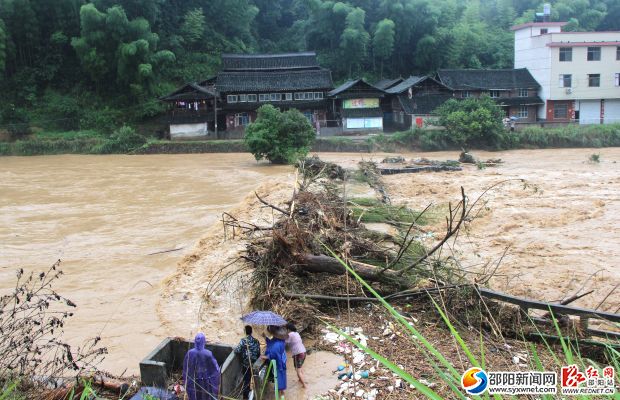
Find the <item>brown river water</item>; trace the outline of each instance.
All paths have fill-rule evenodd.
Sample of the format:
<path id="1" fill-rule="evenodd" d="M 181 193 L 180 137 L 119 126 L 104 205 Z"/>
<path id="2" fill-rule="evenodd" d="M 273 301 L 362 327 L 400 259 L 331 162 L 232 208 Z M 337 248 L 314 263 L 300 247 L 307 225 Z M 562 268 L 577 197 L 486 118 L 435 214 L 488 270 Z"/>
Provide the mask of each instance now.
<path id="1" fill-rule="evenodd" d="M 136 373 L 138 363 L 165 335 L 191 336 L 200 328 L 214 339 L 236 344 L 242 325 L 238 322 L 239 302 L 224 293 L 208 307 L 201 307 L 199 298 L 215 265 L 224 264 L 237 251 L 222 249 L 222 240 L 213 238 L 222 230 L 218 221 L 225 210 L 248 216 L 247 207 L 260 207 L 247 196 L 254 188 L 280 202 L 292 194 L 294 175 L 292 168 L 256 163 L 249 154 L 200 154 L 196 155 L 0 157 L 0 295 L 14 285 L 15 269 L 44 270 L 60 257 L 65 274 L 56 289 L 79 305 L 77 313 L 64 330 L 70 341 L 77 343 L 100 334 L 110 353 L 101 367 L 115 373 Z M 578 301 L 576 305 L 596 307 L 620 280 L 620 230 L 620 153 L 619 148 L 595 150 L 577 149 L 515 151 L 499 153 L 474 153 L 481 158 L 502 158 L 506 163 L 497 168 L 478 169 L 469 165 L 463 172 L 411 174 L 385 177 L 393 201 L 421 209 L 432 201 L 438 209 L 459 198 L 459 186 L 463 185 L 470 197 L 476 197 L 484 188 L 506 179 L 525 178 L 537 191 L 512 182 L 489 194 L 487 207 L 453 249 L 467 269 L 480 270 L 487 261 L 497 261 L 507 246 L 511 245 L 492 284 L 493 288 L 545 300 L 558 300 L 583 286 L 596 292 Z M 361 158 L 381 160 L 382 154 L 321 154 L 325 158 L 352 165 Z M 403 154 L 408 158 L 457 159 L 457 152 Z M 614 312 L 620 304 L 620 290 L 609 295 L 601 309 Z M 320 354 L 319 372 L 330 370 L 338 360 Z M 588 156 L 595 152 L 602 154 L 600 164 L 586 163 Z M 183 250 L 153 255 L 147 254 L 177 248 Z M 259 223 L 268 223 L 269 217 L 264 211 Z M 234 308 L 234 316 L 225 315 Z"/>

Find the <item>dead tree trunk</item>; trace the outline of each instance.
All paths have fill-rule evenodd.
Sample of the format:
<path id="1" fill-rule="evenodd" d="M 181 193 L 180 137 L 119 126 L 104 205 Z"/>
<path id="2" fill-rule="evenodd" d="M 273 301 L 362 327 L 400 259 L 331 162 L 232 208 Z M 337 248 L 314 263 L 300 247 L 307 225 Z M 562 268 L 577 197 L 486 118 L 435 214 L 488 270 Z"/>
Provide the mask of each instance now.
<path id="1" fill-rule="evenodd" d="M 318 255 L 304 254 L 299 256 L 299 261 L 302 270 L 313 273 L 318 273 L 322 272 L 340 275 L 346 274 L 346 268 L 335 258 L 324 255 Z M 402 277 L 398 276 L 396 271 L 388 270 L 382 272 L 382 268 L 360 262 L 349 260 L 348 264 L 359 276 L 368 281 L 383 281 L 396 280 L 403 281 Z"/>

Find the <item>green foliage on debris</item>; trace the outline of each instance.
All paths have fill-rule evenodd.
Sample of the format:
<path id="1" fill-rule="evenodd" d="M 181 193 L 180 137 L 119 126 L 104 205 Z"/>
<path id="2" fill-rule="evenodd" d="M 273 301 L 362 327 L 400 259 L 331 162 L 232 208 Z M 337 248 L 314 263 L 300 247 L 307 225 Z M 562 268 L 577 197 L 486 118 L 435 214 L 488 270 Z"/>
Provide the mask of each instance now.
<path id="1" fill-rule="evenodd" d="M 315 138 L 315 131 L 306 117 L 296 109 L 291 109 L 283 112 L 271 105 L 263 105 L 258 110 L 257 119 L 246 128 L 245 144 L 251 153 L 255 156 L 256 160 L 266 159 L 275 164 L 293 164 L 307 155 Z"/>
<path id="2" fill-rule="evenodd" d="M 362 222 L 379 223 L 386 223 L 398 226 L 407 226 L 417 220 L 416 224 L 425 225 L 429 223 L 429 217 L 420 213 L 403 206 L 395 206 L 382 203 L 380 200 L 372 198 L 354 198 L 348 202 L 354 217 Z"/>

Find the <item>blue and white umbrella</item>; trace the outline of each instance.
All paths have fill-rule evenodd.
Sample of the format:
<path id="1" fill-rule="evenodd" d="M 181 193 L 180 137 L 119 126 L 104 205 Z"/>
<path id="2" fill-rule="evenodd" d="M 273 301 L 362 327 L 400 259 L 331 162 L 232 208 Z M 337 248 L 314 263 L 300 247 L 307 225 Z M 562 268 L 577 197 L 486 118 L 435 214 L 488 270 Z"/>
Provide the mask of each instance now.
<path id="1" fill-rule="evenodd" d="M 266 325 L 283 326 L 288 322 L 284 318 L 270 311 L 254 311 L 240 318 L 245 323 L 252 325 Z"/>

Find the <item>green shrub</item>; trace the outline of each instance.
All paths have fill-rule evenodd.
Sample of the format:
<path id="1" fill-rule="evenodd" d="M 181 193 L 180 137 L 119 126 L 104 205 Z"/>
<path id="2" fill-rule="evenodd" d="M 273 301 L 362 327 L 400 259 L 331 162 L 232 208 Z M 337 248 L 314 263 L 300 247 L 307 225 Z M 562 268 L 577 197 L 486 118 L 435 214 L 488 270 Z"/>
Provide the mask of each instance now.
<path id="1" fill-rule="evenodd" d="M 136 133 L 134 129 L 128 126 L 123 126 L 112 134 L 109 139 L 105 141 L 102 145 L 96 147 L 93 151 L 94 153 L 103 154 L 108 154 L 129 153 L 143 146 L 147 143 L 147 139 L 143 136 Z"/>
<path id="2" fill-rule="evenodd" d="M 87 154 L 92 153 L 95 148 L 99 147 L 102 143 L 102 139 L 93 138 L 69 139 L 62 139 L 52 140 L 35 138 L 26 140 L 18 140 L 12 143 L 0 142 L 0 155 L 26 156 L 35 155 L 68 154 Z"/>
<path id="3" fill-rule="evenodd" d="M 18 107 L 13 104 L 10 104 L 2 109 L 1 121 L 6 124 L 8 133 L 11 140 L 17 140 L 23 138 L 31 133 L 30 122 L 30 117 L 27 111 L 23 108 Z"/>
<path id="4" fill-rule="evenodd" d="M 245 142 L 248 148 L 257 160 L 266 159 L 273 163 L 280 164 L 291 164 L 307 155 L 315 139 L 315 131 L 306 117 L 296 109 L 281 112 L 271 105 L 263 105 L 258 110 L 257 120 L 249 125 L 246 130 Z"/>
<path id="5" fill-rule="evenodd" d="M 420 146 L 422 150 L 431 151 L 445 150 L 451 147 L 448 140 L 448 134 L 443 130 L 424 130 L 420 135 Z"/>
<path id="6" fill-rule="evenodd" d="M 504 129 L 502 123 L 502 118 L 503 114 L 501 110 L 493 100 L 487 96 L 479 98 L 474 98 L 458 101 L 455 99 L 450 99 L 442 105 L 436 110 L 439 116 L 438 123 L 446 129 L 443 140 L 450 144 L 460 147 L 470 147 L 474 146 L 485 147 L 500 147 L 502 144 Z M 436 135 L 434 139 L 439 139 Z"/>
<path id="7" fill-rule="evenodd" d="M 105 134 L 109 134 L 113 132 L 121 126 L 122 114 L 120 110 L 114 109 L 107 106 L 101 107 L 94 106 L 93 108 L 89 108 L 82 110 L 79 122 L 81 129 L 89 130 L 92 129 L 101 132 Z"/>
<path id="8" fill-rule="evenodd" d="M 536 148 L 557 147 L 611 147 L 620 146 L 620 124 L 611 124 L 609 125 L 590 125 L 586 126 L 572 125 L 553 129 L 537 127 L 529 127 L 517 132 L 516 136 L 518 143 L 521 147 L 532 147 Z"/>
<path id="9" fill-rule="evenodd" d="M 47 90 L 41 98 L 39 108 L 36 113 L 37 120 L 40 120 L 39 124 L 45 129 L 52 129 L 66 131 L 76 130 L 79 129 L 79 122 L 81 110 L 78 100 L 74 95 L 64 95 L 52 90 Z"/>

